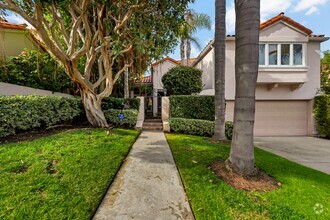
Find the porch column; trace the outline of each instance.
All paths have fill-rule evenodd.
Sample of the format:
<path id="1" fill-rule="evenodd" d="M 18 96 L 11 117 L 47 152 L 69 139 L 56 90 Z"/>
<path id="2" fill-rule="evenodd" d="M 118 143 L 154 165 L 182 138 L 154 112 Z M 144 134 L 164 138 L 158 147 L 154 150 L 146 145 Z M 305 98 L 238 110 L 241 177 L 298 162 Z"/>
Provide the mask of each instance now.
<path id="1" fill-rule="evenodd" d="M 153 92 L 153 116 L 156 117 L 157 117 L 158 111 L 158 102 L 157 89 L 154 89 Z"/>

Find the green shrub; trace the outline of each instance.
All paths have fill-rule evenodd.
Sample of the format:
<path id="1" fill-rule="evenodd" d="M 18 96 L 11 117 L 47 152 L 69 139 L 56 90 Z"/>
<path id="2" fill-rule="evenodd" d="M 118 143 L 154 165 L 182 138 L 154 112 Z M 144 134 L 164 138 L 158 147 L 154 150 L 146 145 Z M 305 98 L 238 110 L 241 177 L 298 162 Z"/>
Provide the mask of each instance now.
<path id="1" fill-rule="evenodd" d="M 178 66 L 171 69 L 162 77 L 162 81 L 165 89 L 167 90 L 167 94 L 170 95 L 190 95 L 194 93 L 198 93 L 201 92 L 203 86 L 202 83 L 202 71 L 196 68 L 185 66 Z"/>
<path id="2" fill-rule="evenodd" d="M 104 98 L 102 101 L 102 108 L 103 110 L 116 109 L 120 109 L 118 110 L 124 109 L 125 105 L 127 105 L 128 109 L 132 109 L 139 110 L 140 103 L 140 99 L 136 98 L 123 98 L 107 97 L 109 98 Z"/>
<path id="3" fill-rule="evenodd" d="M 110 110 L 105 110 L 104 113 L 108 123 L 116 126 L 133 127 L 135 126 L 137 121 L 138 111 L 134 109 L 123 110 L 113 109 L 108 109 Z M 119 115 L 122 114 L 123 114 L 124 118 L 122 121 L 119 119 Z"/>
<path id="4" fill-rule="evenodd" d="M 80 99 L 71 99 L 60 97 L 38 96 L 33 95 L 29 96 L 0 96 L 0 138 L 11 134 L 15 134 L 18 131 L 24 131 L 36 128 L 43 128 L 58 124 L 65 122 L 71 121 L 82 114 L 83 112 L 82 104 Z"/>
<path id="5" fill-rule="evenodd" d="M 315 97 L 314 110 L 315 117 L 318 127 L 317 125 L 318 134 L 322 137 L 330 138 L 330 95 L 321 95 L 323 96 L 319 96 Z"/>
<path id="6" fill-rule="evenodd" d="M 215 104 L 214 100 L 214 96 L 171 96 L 169 97 L 170 103 L 170 113 L 171 117 L 178 118 L 198 119 L 205 120 L 214 121 L 215 114 L 215 110 L 214 106 Z"/>
<path id="7" fill-rule="evenodd" d="M 193 135 L 206 136 L 213 136 L 214 132 L 214 122 L 212 121 L 195 119 L 175 118 L 170 118 L 169 121 L 171 131 L 175 132 L 176 133 L 180 133 Z M 226 122 L 225 127 L 225 131 L 227 139 L 231 140 L 232 138 L 233 123 L 231 122 Z"/>
<path id="8" fill-rule="evenodd" d="M 49 54 L 40 52 L 33 50 L 29 50 L 23 52 L 19 55 L 15 57 L 10 57 L 4 64 L 0 66 L 0 81 L 3 82 L 40 89 L 49 90 L 49 91 L 58 92 L 68 93 L 72 91 L 76 90 L 76 88 L 67 75 L 63 67 L 57 64 L 57 63 Z"/>

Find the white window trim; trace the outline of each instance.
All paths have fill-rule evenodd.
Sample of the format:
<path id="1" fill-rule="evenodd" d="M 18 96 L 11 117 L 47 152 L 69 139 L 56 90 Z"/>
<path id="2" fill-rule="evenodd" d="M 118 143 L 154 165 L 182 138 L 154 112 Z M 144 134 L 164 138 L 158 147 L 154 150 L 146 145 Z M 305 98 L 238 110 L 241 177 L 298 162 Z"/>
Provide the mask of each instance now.
<path id="1" fill-rule="evenodd" d="M 265 65 L 259 65 L 260 68 L 266 68 L 264 67 L 271 68 L 292 68 L 306 67 L 306 61 L 307 45 L 306 43 L 294 42 L 284 42 L 280 43 L 276 42 L 260 42 L 260 44 L 265 44 Z M 281 62 L 281 45 L 283 44 L 289 44 L 290 46 L 290 64 L 288 65 L 282 65 Z M 293 45 L 295 44 L 301 44 L 302 46 L 302 65 L 293 65 L 294 58 L 293 57 Z M 277 58 L 277 65 L 269 65 L 269 45 L 272 44 L 276 44 L 277 46 L 277 53 L 278 51 Z"/>

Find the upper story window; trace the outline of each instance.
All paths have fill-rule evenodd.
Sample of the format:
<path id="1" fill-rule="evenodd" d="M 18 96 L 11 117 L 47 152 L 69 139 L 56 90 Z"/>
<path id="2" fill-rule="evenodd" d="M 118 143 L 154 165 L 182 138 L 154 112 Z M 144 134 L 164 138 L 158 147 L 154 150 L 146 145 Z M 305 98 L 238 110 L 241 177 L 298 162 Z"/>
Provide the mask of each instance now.
<path id="1" fill-rule="evenodd" d="M 260 43 L 259 46 L 259 65 L 262 66 L 303 66 L 305 65 L 304 60 L 304 45 L 300 43 L 283 43 L 279 44 L 275 43 Z"/>

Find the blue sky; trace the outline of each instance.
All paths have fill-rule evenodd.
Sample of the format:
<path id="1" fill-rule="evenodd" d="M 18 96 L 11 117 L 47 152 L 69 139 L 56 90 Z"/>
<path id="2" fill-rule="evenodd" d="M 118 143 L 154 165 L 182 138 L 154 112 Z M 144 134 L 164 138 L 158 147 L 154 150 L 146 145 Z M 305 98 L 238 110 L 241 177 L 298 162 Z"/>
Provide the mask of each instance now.
<path id="1" fill-rule="evenodd" d="M 287 16 L 305 26 L 313 31 L 313 34 L 324 34 L 328 37 L 330 37 L 330 0 L 261 0 L 261 23 L 277 15 L 282 12 Z M 191 8 L 198 12 L 208 14 L 211 18 L 213 26 L 212 31 L 204 30 L 199 30 L 196 35 L 202 48 L 204 48 L 209 41 L 214 38 L 214 29 L 215 7 L 215 0 L 195 0 L 195 3 L 190 5 Z M 226 18 L 227 28 L 227 34 L 234 34 L 235 22 L 234 0 L 227 0 L 227 14 Z M 330 50 L 330 40 L 329 40 L 321 44 L 321 51 Z M 179 48 L 176 48 L 175 52 L 168 55 L 176 59 L 180 59 Z M 191 57 L 196 57 L 200 51 L 197 47 L 193 47 Z"/>
<path id="2" fill-rule="evenodd" d="M 313 31 L 314 34 L 324 34 L 330 38 L 330 0 L 261 0 L 261 23 L 277 15 L 282 12 L 285 12 L 285 15 L 300 23 Z M 196 35 L 202 48 L 204 48 L 211 39 L 213 39 L 214 35 L 215 0 L 195 0 L 195 3 L 190 5 L 191 8 L 198 12 L 207 14 L 211 17 L 213 30 L 199 30 Z M 226 18 L 227 28 L 227 34 L 234 34 L 235 22 L 234 0 L 227 0 L 227 14 Z M 25 21 L 11 13 L 7 18 L 10 22 L 17 23 L 25 23 Z M 321 51 L 330 50 L 330 40 L 321 44 Z M 176 59 L 180 59 L 179 49 L 176 48 L 175 52 L 168 55 Z M 191 57 L 195 57 L 200 53 L 199 49 L 194 46 L 193 45 Z"/>

